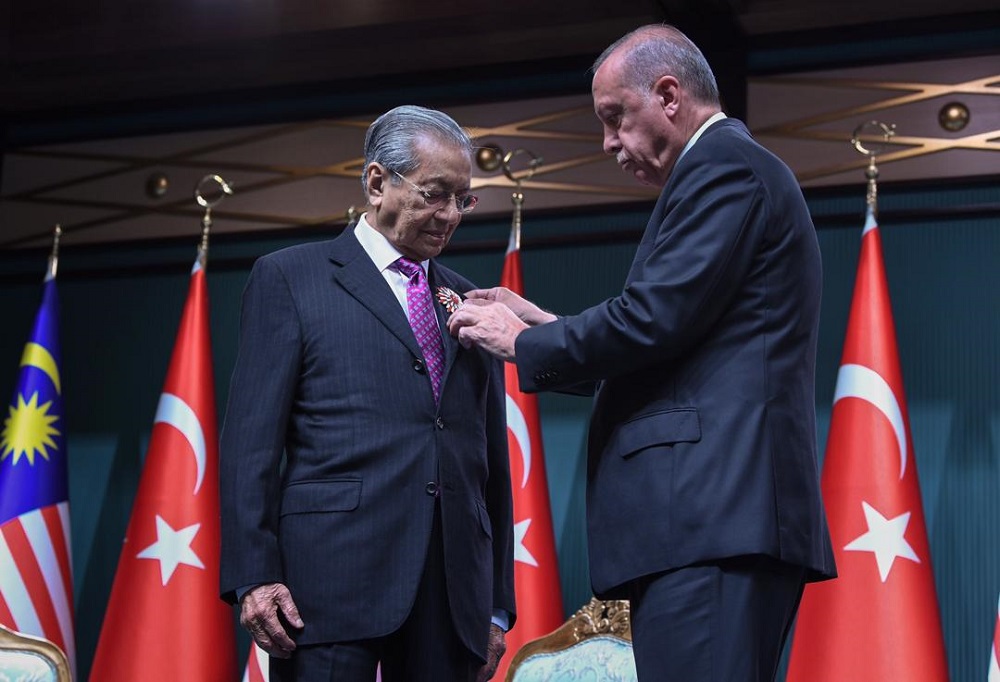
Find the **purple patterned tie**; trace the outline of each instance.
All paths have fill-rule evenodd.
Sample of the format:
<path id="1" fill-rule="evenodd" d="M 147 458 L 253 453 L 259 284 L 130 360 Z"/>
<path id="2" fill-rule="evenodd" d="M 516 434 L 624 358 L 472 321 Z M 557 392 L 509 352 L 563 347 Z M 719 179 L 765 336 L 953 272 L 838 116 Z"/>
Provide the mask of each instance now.
<path id="1" fill-rule="evenodd" d="M 410 324 L 422 351 L 432 386 L 435 402 L 439 401 L 444 365 L 444 350 L 441 335 L 432 305 L 431 294 L 424 271 L 418 263 L 406 258 L 399 258 L 389 267 L 409 278 L 407 289 L 407 302 Z"/>

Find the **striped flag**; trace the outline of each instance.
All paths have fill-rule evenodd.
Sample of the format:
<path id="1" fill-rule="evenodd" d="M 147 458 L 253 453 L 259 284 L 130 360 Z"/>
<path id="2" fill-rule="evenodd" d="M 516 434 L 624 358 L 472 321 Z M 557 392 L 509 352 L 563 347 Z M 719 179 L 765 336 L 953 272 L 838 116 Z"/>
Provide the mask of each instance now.
<path id="1" fill-rule="evenodd" d="M 50 640 L 63 650 L 75 671 L 74 625 L 67 468 L 58 336 L 58 303 L 54 268 L 50 267 L 32 332 L 22 354 L 18 383 L 0 434 L 0 623 L 20 632 Z"/>
<path id="2" fill-rule="evenodd" d="M 509 452 L 512 478 L 515 531 L 515 585 L 517 621 L 506 637 L 507 650 L 493 679 L 503 680 L 512 659 L 520 647 L 532 640 L 547 634 L 561 625 L 564 617 L 543 449 L 537 396 L 520 392 L 516 368 L 513 363 L 505 363 L 506 407 Z M 515 220 L 505 258 L 500 284 L 520 295 L 524 292 L 518 226 Z"/>
<path id="3" fill-rule="evenodd" d="M 118 681 L 167 682 L 223 682 L 239 679 L 231 609 L 218 597 L 220 546 L 217 422 L 209 329 L 209 309 L 203 250 L 190 276 L 189 289 L 172 356 L 156 412 L 147 455 L 123 545 L 90 676 L 92 682 Z"/>
<path id="4" fill-rule="evenodd" d="M 988 673 L 988 682 L 1000 682 L 1000 653 L 1000 600 L 998 600 L 997 618 L 995 626 L 994 635 L 990 655 L 990 659 Z"/>

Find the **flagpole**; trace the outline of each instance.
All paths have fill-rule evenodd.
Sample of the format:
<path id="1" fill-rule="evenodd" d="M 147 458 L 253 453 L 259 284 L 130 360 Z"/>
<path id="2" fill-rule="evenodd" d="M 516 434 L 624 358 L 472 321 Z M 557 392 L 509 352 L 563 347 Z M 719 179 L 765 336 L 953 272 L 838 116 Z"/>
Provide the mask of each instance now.
<path id="1" fill-rule="evenodd" d="M 62 232 L 61 225 L 57 223 L 54 227 L 53 234 L 53 244 L 51 252 L 48 259 L 48 265 L 44 281 L 48 282 L 56 279 L 58 266 L 58 256 L 59 244 Z"/>

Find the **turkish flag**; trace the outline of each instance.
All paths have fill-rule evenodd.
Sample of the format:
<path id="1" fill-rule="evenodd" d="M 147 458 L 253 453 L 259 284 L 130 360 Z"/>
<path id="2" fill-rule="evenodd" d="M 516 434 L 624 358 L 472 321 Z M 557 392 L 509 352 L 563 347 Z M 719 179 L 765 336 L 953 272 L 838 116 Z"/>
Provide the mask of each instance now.
<path id="1" fill-rule="evenodd" d="M 168 372 L 158 406 L 143 471 L 132 512 L 90 676 L 93 682 L 115 680 L 224 682 L 238 679 L 232 611 L 218 596 L 220 551 L 217 429 L 209 328 L 209 308 L 203 256 L 200 252 L 191 276 L 189 290 Z"/>
<path id="2" fill-rule="evenodd" d="M 532 640 L 547 634 L 561 625 L 564 617 L 544 457 L 537 396 L 520 392 L 516 367 L 508 362 L 505 366 L 506 408 L 515 528 L 515 586 L 517 617 L 516 623 L 506 636 L 507 650 L 493 679 L 504 680 L 510 662 L 520 647 Z M 515 228 L 512 233 L 503 268 L 500 284 L 519 294 L 524 294 L 518 235 Z"/>
<path id="3" fill-rule="evenodd" d="M 882 252 L 881 235 L 871 211 L 865 225 L 841 365 L 838 374 L 821 484 L 840 578 L 836 580 L 807 585 L 799 612 L 787 678 L 788 682 L 823 682 L 904 680 L 914 682 L 949 679 L 922 504 Z"/>

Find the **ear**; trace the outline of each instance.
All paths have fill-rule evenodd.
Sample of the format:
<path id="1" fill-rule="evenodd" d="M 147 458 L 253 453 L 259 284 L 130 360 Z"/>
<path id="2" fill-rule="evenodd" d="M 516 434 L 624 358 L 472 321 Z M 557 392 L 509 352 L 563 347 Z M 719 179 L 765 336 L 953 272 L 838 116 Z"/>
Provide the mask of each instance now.
<path id="1" fill-rule="evenodd" d="M 365 170 L 365 183 L 368 202 L 372 207 L 377 207 L 381 204 L 384 194 L 384 187 L 388 181 L 387 176 L 386 169 L 377 162 L 371 162 Z"/>
<path id="2" fill-rule="evenodd" d="M 679 82 L 674 76 L 666 75 L 659 78 L 654 84 L 652 90 L 653 96 L 657 98 L 659 103 L 663 108 L 666 116 L 670 118 L 674 117 L 680 104 L 681 94 L 681 90 Z"/>

